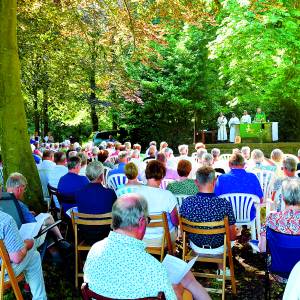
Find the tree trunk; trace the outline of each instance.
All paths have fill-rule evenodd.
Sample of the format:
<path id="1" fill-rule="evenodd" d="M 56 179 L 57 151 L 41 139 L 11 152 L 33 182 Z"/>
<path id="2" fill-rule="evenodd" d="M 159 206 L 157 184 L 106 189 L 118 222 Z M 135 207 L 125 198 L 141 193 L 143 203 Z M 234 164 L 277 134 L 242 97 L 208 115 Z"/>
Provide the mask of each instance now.
<path id="1" fill-rule="evenodd" d="M 47 136 L 49 131 L 49 123 L 48 106 L 48 94 L 47 90 L 44 89 L 43 92 L 43 117 L 44 133 L 43 137 Z"/>
<path id="2" fill-rule="evenodd" d="M 90 89 L 91 89 L 89 101 L 90 106 L 91 110 L 91 118 L 93 131 L 98 131 L 99 126 L 99 122 L 98 117 L 96 111 L 96 100 L 97 102 L 96 95 L 96 85 L 95 74 L 95 70 L 93 70 L 91 71 L 90 82 Z"/>
<path id="3" fill-rule="evenodd" d="M 38 213 L 43 207 L 42 192 L 38 173 L 32 155 L 30 146 L 25 114 L 24 103 L 21 93 L 20 74 L 20 69 L 17 45 L 16 28 L 16 12 L 17 0 L 1 0 L 0 5 L 0 34 L 1 38 L 0 49 L 0 125 L 1 149 L 4 166 L 4 176 L 6 179 L 9 173 L 16 172 L 20 172 L 28 179 L 28 187 L 25 202 Z"/>
<path id="4" fill-rule="evenodd" d="M 40 119 L 38 107 L 38 96 L 37 89 L 34 85 L 33 92 L 33 98 L 34 114 L 34 118 L 35 132 L 37 132 L 39 136 L 40 134 Z"/>

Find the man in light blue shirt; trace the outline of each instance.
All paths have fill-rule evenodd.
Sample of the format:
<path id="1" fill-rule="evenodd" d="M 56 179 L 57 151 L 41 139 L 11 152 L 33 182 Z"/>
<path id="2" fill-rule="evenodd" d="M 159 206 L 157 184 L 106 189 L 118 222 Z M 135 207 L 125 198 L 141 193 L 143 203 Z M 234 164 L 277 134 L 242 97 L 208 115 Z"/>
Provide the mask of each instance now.
<path id="1" fill-rule="evenodd" d="M 29 284 L 33 299 L 34 300 L 43 300 L 47 299 L 44 282 L 40 255 L 34 247 L 33 244 L 34 244 L 33 240 L 27 240 L 23 241 L 19 233 L 16 222 L 14 221 L 12 217 L 5 213 L 0 210 L 0 239 L 3 240 L 4 244 L 9 256 L 13 270 L 16 276 L 23 272 L 24 272 L 26 281 Z M 5 280 L 8 279 L 6 275 Z"/>

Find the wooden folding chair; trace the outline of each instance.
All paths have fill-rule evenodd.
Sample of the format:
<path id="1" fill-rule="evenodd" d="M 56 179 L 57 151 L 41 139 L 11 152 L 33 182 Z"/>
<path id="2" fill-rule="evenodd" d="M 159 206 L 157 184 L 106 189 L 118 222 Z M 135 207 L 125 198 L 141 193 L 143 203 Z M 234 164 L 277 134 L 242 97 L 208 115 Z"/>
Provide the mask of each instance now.
<path id="1" fill-rule="evenodd" d="M 167 248 L 167 252 L 171 255 L 173 255 L 173 247 L 172 243 L 169 229 L 167 216 L 166 212 L 162 212 L 161 214 L 154 215 L 150 215 L 151 222 L 146 226 L 149 228 L 155 228 L 159 227 L 163 228 L 163 234 L 161 246 L 157 247 L 147 247 L 146 250 L 149 253 L 155 255 L 159 255 L 160 257 L 160 261 L 162 261 L 164 257 L 165 251 L 166 247 Z"/>
<path id="2" fill-rule="evenodd" d="M 13 288 L 14 293 L 17 300 L 23 300 L 23 297 L 18 284 L 19 282 L 24 280 L 24 274 L 22 273 L 20 274 L 16 277 L 12 268 L 9 257 L 4 244 L 3 240 L 0 240 L 0 256 L 2 261 L 1 265 L 0 282 L 0 300 L 3 300 L 3 292 L 11 287 Z M 4 281 L 5 277 L 6 270 L 9 278 L 9 281 Z"/>
<path id="3" fill-rule="evenodd" d="M 188 261 L 194 258 L 195 254 L 192 250 L 188 251 L 188 234 L 196 234 L 207 235 L 224 234 L 224 249 L 222 258 L 217 257 L 203 256 L 198 257 L 197 261 L 205 262 L 222 263 L 223 265 L 223 275 L 219 275 L 211 273 L 204 273 L 194 272 L 194 276 L 209 278 L 220 278 L 223 280 L 222 285 L 222 300 L 226 299 L 225 298 L 225 280 L 230 278 L 232 285 L 232 290 L 233 294 L 236 294 L 236 285 L 234 273 L 233 259 L 232 255 L 230 237 L 229 224 L 227 215 L 224 220 L 213 222 L 204 222 L 200 223 L 192 222 L 184 218 L 180 217 L 179 222 L 180 226 L 183 236 L 183 250 L 182 257 L 184 261 Z M 231 274 L 229 278 L 226 278 L 226 259 L 227 255 L 229 260 L 229 265 Z"/>
<path id="4" fill-rule="evenodd" d="M 89 300 L 93 299 L 100 300 L 115 300 L 112 298 L 110 298 L 99 295 L 89 289 L 88 284 L 89 283 L 83 283 L 81 287 L 82 297 L 83 295 L 83 300 Z M 160 291 L 156 297 L 154 297 L 138 298 L 133 300 L 164 300 L 166 299 L 164 293 Z"/>
<path id="5" fill-rule="evenodd" d="M 78 225 L 93 226 L 100 226 L 111 225 L 112 219 L 111 220 L 112 216 L 111 213 L 101 214 L 87 214 L 72 212 L 71 215 L 72 223 L 74 231 L 75 247 L 75 287 L 78 288 L 78 279 L 79 277 L 83 277 L 83 273 L 81 271 L 79 274 L 80 252 L 84 251 L 88 251 L 91 249 L 92 245 L 89 244 L 83 240 L 81 241 L 78 240 L 78 229 L 79 229 Z"/>

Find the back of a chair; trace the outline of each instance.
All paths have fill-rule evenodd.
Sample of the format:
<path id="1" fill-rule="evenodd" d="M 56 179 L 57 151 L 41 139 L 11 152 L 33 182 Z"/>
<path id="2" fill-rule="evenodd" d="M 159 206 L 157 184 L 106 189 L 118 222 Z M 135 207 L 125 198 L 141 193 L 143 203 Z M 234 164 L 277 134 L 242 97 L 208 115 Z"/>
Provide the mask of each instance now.
<path id="1" fill-rule="evenodd" d="M 234 193 L 230 194 L 224 194 L 219 196 L 220 198 L 224 198 L 230 201 L 232 205 L 233 210 L 236 220 L 237 223 L 249 223 L 250 221 L 250 212 L 252 207 L 254 203 L 260 203 L 260 200 L 258 196 L 250 194 L 242 193 Z"/>
<path id="2" fill-rule="evenodd" d="M 108 181 L 107 183 L 108 187 L 114 189 L 115 191 L 119 188 L 118 187 L 123 185 L 127 183 L 128 181 L 128 179 L 125 174 L 113 174 L 108 177 Z"/>
<path id="3" fill-rule="evenodd" d="M 42 188 L 44 199 L 48 201 L 50 197 L 49 192 L 47 185 L 48 185 L 48 181 L 49 169 L 38 169 L 38 171 L 42 187 Z"/>
<path id="4" fill-rule="evenodd" d="M 108 173 L 111 169 L 108 167 L 104 167 L 103 180 L 103 185 L 106 186 L 107 186 L 108 174 Z"/>
<path id="5" fill-rule="evenodd" d="M 170 232 L 169 229 L 167 214 L 166 212 L 163 212 L 160 214 L 151 215 L 149 216 L 151 220 L 150 223 L 146 226 L 149 228 L 155 228 L 159 227 L 163 228 L 163 232 L 162 247 L 164 247 L 166 241 L 167 243 L 168 253 L 171 255 L 173 255 L 173 249 Z"/>
<path id="6" fill-rule="evenodd" d="M 272 186 L 274 182 L 275 176 L 275 172 L 266 170 L 262 170 L 254 172 L 253 172 L 257 177 L 260 183 L 263 193 L 264 203 L 269 198 L 271 198 L 272 190 Z"/>
<path id="7" fill-rule="evenodd" d="M 173 182 L 176 180 L 172 179 L 164 179 L 161 181 L 160 188 L 165 189 L 167 188 L 168 184 Z"/>
<path id="8" fill-rule="evenodd" d="M 76 233 L 78 225 L 98 226 L 109 225 L 111 225 L 112 219 L 112 215 L 111 213 L 99 214 L 90 214 L 80 213 L 73 211 L 71 213 L 72 223 L 73 227 Z"/>
<path id="9" fill-rule="evenodd" d="M 185 259 L 185 256 L 187 252 L 187 248 L 188 234 L 210 235 L 223 234 L 224 234 L 224 244 L 226 240 L 226 244 L 228 248 L 232 247 L 230 245 L 230 241 L 229 226 L 228 218 L 226 215 L 223 220 L 219 221 L 209 222 L 193 222 L 186 219 L 182 217 L 179 218 L 179 222 L 180 230 L 182 231 L 183 239 L 183 259 Z"/>
<path id="10" fill-rule="evenodd" d="M 1 271 L 0 286 L 1 300 L 2 298 L 3 292 L 5 289 L 5 285 L 6 283 L 7 287 L 12 286 L 15 296 L 17 300 L 23 300 L 23 298 L 22 294 L 18 285 L 18 281 L 20 281 L 24 279 L 24 277 L 23 273 L 21 274 L 16 278 L 10 262 L 10 260 L 4 244 L 3 240 L 0 240 L 0 249 L 1 267 Z M 9 279 L 9 285 L 6 281 L 4 284 L 5 273 L 7 272 Z"/>
<path id="11" fill-rule="evenodd" d="M 0 204 L 0 209 L 4 212 L 12 216 L 16 223 L 18 227 L 18 229 L 23 225 L 21 224 L 25 223 L 24 218 L 22 213 L 21 208 L 19 204 L 17 199 L 15 198 L 13 194 L 5 192 L 4 191 L 1 195 Z"/>
<path id="12" fill-rule="evenodd" d="M 268 252 L 271 254 L 271 260 L 270 271 L 279 275 L 287 279 L 292 269 L 299 260 L 300 262 L 300 235 L 292 235 L 280 233 L 271 229 L 267 227 L 266 235 Z"/>
<path id="13" fill-rule="evenodd" d="M 219 157 L 220 160 L 224 160 L 229 161 L 231 157 L 232 154 L 221 154 Z"/>
<path id="14" fill-rule="evenodd" d="M 89 300 L 93 299 L 100 300 L 115 300 L 115 299 L 102 296 L 90 290 L 88 286 L 88 283 L 83 283 L 81 287 L 82 297 L 83 295 L 83 300 Z M 160 291 L 156 297 L 151 297 L 132 299 L 135 300 L 164 300 L 166 299 L 164 293 Z"/>

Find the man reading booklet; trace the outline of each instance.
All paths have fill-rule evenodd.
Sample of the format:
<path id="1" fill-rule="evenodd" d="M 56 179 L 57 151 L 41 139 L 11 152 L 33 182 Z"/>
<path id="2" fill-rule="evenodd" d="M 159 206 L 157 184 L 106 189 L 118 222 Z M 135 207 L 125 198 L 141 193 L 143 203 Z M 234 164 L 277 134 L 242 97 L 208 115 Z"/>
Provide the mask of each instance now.
<path id="1" fill-rule="evenodd" d="M 182 299 L 183 288 L 189 290 L 192 294 L 194 299 L 208 300 L 210 298 L 206 291 L 197 281 L 190 271 L 186 269 L 181 272 L 181 276 L 169 278 L 165 265 L 170 265 L 167 259 L 163 265 L 156 259 L 145 251 L 145 244 L 142 240 L 148 223 L 148 206 L 146 201 L 141 195 L 135 194 L 124 194 L 114 204 L 112 210 L 112 230 L 108 237 L 94 244 L 88 254 L 84 269 L 84 281 L 88 283 L 90 289 L 96 293 L 106 297 L 117 299 L 130 299 L 156 296 L 160 291 L 164 292 L 166 299 Z"/>

